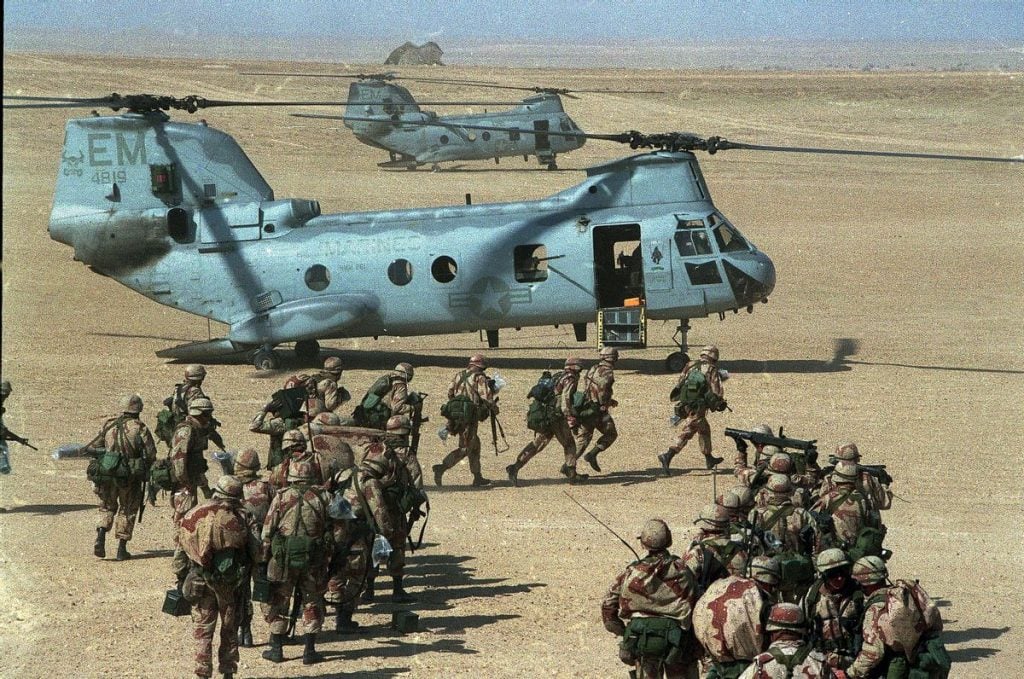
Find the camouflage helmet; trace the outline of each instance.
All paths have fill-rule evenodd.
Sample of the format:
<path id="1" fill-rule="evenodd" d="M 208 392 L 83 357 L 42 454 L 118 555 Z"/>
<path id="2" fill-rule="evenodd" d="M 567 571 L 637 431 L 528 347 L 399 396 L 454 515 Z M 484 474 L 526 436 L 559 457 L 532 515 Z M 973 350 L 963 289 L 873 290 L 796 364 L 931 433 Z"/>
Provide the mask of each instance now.
<path id="1" fill-rule="evenodd" d="M 401 435 L 405 435 L 411 432 L 411 423 L 409 417 L 405 415 L 392 415 L 387 421 L 385 429 L 390 433 Z"/>
<path id="2" fill-rule="evenodd" d="M 257 471 L 260 467 L 260 460 L 257 451 L 253 448 L 246 448 L 239 452 L 235 459 L 234 465 L 236 470 L 241 471 Z"/>
<path id="3" fill-rule="evenodd" d="M 143 402 L 141 396 L 138 394 L 133 394 L 122 399 L 121 409 L 123 413 L 138 414 L 142 412 L 143 408 Z"/>
<path id="4" fill-rule="evenodd" d="M 564 368 L 568 370 L 581 370 L 582 366 L 582 360 L 575 356 L 571 356 L 566 359 L 565 363 Z"/>
<path id="5" fill-rule="evenodd" d="M 199 415 L 206 413 L 213 412 L 214 408 L 210 399 L 203 397 L 199 397 L 193 399 L 188 405 L 188 415 Z"/>
<path id="6" fill-rule="evenodd" d="M 334 356 L 330 356 L 325 359 L 323 366 L 324 371 L 334 374 L 340 375 L 343 371 L 342 360 L 338 357 Z"/>
<path id="7" fill-rule="evenodd" d="M 743 485 L 736 485 L 731 488 L 729 492 L 736 496 L 739 502 L 740 508 L 749 508 L 753 503 L 753 492 L 750 487 Z"/>
<path id="8" fill-rule="evenodd" d="M 243 491 L 243 484 L 240 479 L 232 475 L 224 475 L 219 478 L 213 493 L 217 497 L 231 499 L 238 499 L 242 497 Z"/>
<path id="9" fill-rule="evenodd" d="M 851 442 L 838 445 L 835 451 L 835 456 L 838 460 L 851 461 L 855 462 L 859 460 L 860 456 L 858 448 L 856 444 Z"/>
<path id="10" fill-rule="evenodd" d="M 792 494 L 794 488 L 791 479 L 786 474 L 780 474 L 774 473 L 770 475 L 766 486 L 769 492 L 779 495 L 788 495 Z"/>
<path id="11" fill-rule="evenodd" d="M 752 559 L 750 566 L 750 577 L 759 583 L 770 586 L 774 586 L 778 585 L 781 579 L 781 567 L 777 557 L 757 556 Z"/>
<path id="12" fill-rule="evenodd" d="M 771 444 L 763 446 L 761 455 L 769 458 L 773 455 L 778 454 L 783 452 L 781 448 Z"/>
<path id="13" fill-rule="evenodd" d="M 394 371 L 400 373 L 404 375 L 407 381 L 412 381 L 414 374 L 414 370 L 413 366 L 409 363 L 405 362 L 401 362 L 395 366 Z"/>
<path id="14" fill-rule="evenodd" d="M 714 362 L 717 362 L 719 358 L 719 350 L 716 346 L 712 345 L 707 345 L 700 351 L 699 357 L 708 359 Z"/>
<path id="15" fill-rule="evenodd" d="M 795 472 L 795 466 L 790 455 L 783 452 L 778 452 L 771 455 L 768 464 L 768 469 L 773 473 L 789 475 Z"/>
<path id="16" fill-rule="evenodd" d="M 840 460 L 836 464 L 831 474 L 835 483 L 840 484 L 846 484 L 853 483 L 857 480 L 859 472 L 857 464 L 851 461 Z"/>
<path id="17" fill-rule="evenodd" d="M 830 548 L 824 550 L 818 554 L 815 562 L 815 566 L 819 574 L 823 574 L 830 570 L 846 567 L 850 566 L 849 558 L 843 550 L 839 548 Z"/>
<path id="18" fill-rule="evenodd" d="M 862 585 L 874 584 L 883 582 L 887 579 L 888 575 L 887 567 L 883 559 L 877 556 L 866 556 L 857 560 L 853 565 L 852 572 L 852 576 L 856 581 Z"/>
<path id="19" fill-rule="evenodd" d="M 672 543 L 672 537 L 671 532 L 665 521 L 658 519 L 650 519 L 645 524 L 638 538 L 643 546 L 650 550 L 654 550 L 667 549 Z"/>
<path id="20" fill-rule="evenodd" d="M 613 362 L 618 360 L 619 356 L 619 352 L 617 348 L 609 346 L 605 346 L 600 350 L 599 354 L 603 360 L 609 360 Z"/>
<path id="21" fill-rule="evenodd" d="M 290 461 L 288 467 L 287 481 L 291 482 L 300 481 L 310 481 L 314 479 L 315 473 L 314 468 L 312 463 L 308 461 Z"/>
<path id="22" fill-rule="evenodd" d="M 769 425 L 764 423 L 753 426 L 751 430 L 752 432 L 767 435 L 773 435 L 773 431 Z"/>
<path id="23" fill-rule="evenodd" d="M 306 438 L 302 431 L 298 429 L 293 429 L 288 431 L 283 435 L 282 442 L 282 449 L 289 450 L 296 447 L 300 447 L 304 448 L 306 444 Z"/>
<path id="24" fill-rule="evenodd" d="M 207 374 L 204 366 L 199 364 L 191 364 L 186 367 L 184 374 L 186 380 L 195 381 L 202 381 Z"/>
<path id="25" fill-rule="evenodd" d="M 721 530 L 728 526 L 729 520 L 729 516 L 727 510 L 723 507 L 717 504 L 708 504 L 703 507 L 694 523 L 706 526 L 709 528 Z"/>
<path id="26" fill-rule="evenodd" d="M 788 631 L 802 631 L 805 627 L 805 617 L 803 611 L 797 604 L 791 603 L 781 603 L 772 605 L 765 628 L 767 632 Z"/>
<path id="27" fill-rule="evenodd" d="M 734 514 L 741 506 L 740 500 L 734 492 L 730 491 L 726 491 L 718 496 L 715 501 L 715 504 L 721 507 L 731 514 Z"/>
<path id="28" fill-rule="evenodd" d="M 6 397 L 12 392 L 12 388 L 10 380 L 4 379 L 0 384 L 0 395 Z"/>
<path id="29" fill-rule="evenodd" d="M 469 367 L 475 367 L 483 369 L 486 368 L 486 360 L 483 354 L 478 353 L 471 356 L 468 363 Z"/>
<path id="30" fill-rule="evenodd" d="M 341 419 L 334 411 L 327 410 L 317 414 L 313 419 L 313 422 L 323 425 L 333 426 L 337 426 L 341 424 Z"/>

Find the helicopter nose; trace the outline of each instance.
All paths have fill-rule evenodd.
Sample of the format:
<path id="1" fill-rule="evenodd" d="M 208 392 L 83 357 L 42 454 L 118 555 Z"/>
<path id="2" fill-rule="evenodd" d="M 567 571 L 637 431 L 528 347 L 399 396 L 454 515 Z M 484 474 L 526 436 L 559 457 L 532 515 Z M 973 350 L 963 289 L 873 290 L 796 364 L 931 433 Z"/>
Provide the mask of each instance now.
<path id="1" fill-rule="evenodd" d="M 756 270 L 753 276 L 760 282 L 763 287 L 764 298 L 766 298 L 773 292 L 776 282 L 776 271 L 773 262 L 767 255 L 759 252 L 756 264 Z"/>
<path id="2" fill-rule="evenodd" d="M 759 302 L 766 301 L 774 288 L 776 280 L 776 274 L 774 265 L 769 257 L 760 251 L 739 254 L 726 258 L 724 262 L 726 273 L 738 307 L 750 306 Z"/>

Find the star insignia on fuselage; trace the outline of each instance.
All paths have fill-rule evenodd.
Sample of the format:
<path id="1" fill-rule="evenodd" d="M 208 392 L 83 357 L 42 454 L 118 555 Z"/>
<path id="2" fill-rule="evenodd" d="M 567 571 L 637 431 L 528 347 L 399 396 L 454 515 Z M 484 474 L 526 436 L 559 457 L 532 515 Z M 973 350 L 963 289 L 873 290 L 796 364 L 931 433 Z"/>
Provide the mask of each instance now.
<path id="1" fill-rule="evenodd" d="M 487 276 L 479 279 L 472 285 L 466 293 L 452 293 L 449 297 L 449 307 L 454 308 L 467 308 L 475 315 L 485 319 L 494 319 L 506 316 L 510 313 L 514 304 L 529 304 L 532 300 L 532 293 L 528 287 L 512 288 L 504 281 L 497 277 Z"/>

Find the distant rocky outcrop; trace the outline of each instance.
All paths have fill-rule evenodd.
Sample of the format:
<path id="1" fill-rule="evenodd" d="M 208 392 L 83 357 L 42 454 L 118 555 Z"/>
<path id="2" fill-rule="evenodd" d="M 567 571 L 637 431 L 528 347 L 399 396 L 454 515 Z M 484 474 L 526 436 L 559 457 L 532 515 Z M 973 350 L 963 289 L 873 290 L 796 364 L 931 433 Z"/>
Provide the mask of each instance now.
<path id="1" fill-rule="evenodd" d="M 419 46 L 415 46 L 411 42 L 407 42 L 390 53 L 385 62 L 386 65 L 443 65 L 441 58 L 443 52 L 437 44 L 431 41 Z"/>

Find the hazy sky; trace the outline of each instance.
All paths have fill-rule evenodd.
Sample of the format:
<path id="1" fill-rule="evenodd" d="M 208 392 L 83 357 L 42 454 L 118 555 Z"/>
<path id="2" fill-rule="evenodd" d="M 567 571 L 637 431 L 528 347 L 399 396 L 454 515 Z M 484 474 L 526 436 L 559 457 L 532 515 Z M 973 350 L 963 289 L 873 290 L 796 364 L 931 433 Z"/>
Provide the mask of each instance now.
<path id="1" fill-rule="evenodd" d="M 8 0 L 4 2 L 4 35 L 23 29 L 40 29 L 120 32 L 139 28 L 181 35 L 297 36 L 314 34 L 359 39 L 448 40 L 483 38 L 534 40 L 591 40 L 601 38 L 636 38 L 704 41 L 773 38 L 821 40 L 985 40 L 1020 45 L 1024 40 L 1024 0 L 966 0 L 958 1 L 864 0 L 826 1 L 768 0 L 717 2 L 706 0 L 639 0 L 635 1 L 563 0 L 448 0 L 444 1 L 382 0 Z"/>

